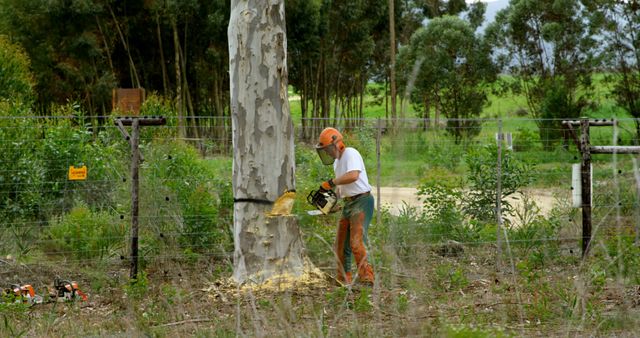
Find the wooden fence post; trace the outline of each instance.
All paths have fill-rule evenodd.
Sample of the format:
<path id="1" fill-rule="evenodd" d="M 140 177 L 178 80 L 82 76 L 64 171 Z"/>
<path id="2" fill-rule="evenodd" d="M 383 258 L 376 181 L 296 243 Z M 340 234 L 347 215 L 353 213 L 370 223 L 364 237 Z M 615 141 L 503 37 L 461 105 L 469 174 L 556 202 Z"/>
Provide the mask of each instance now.
<path id="1" fill-rule="evenodd" d="M 580 145 L 582 155 L 581 170 L 582 212 L 582 258 L 586 257 L 590 246 L 592 226 L 591 211 L 592 207 L 591 188 L 592 173 L 591 172 L 591 155 L 589 131 L 589 120 L 586 118 L 580 121 L 581 128 Z"/>
<path id="2" fill-rule="evenodd" d="M 131 251 L 130 274 L 130 279 L 137 279 L 138 273 L 138 245 L 139 219 L 139 168 L 140 162 L 144 160 L 139 151 L 139 130 L 140 126 L 155 126 L 167 124 L 165 117 L 124 117 L 115 119 L 115 123 L 123 136 L 130 144 L 131 148 L 131 193 L 132 197 L 131 210 Z M 124 129 L 124 125 L 131 126 L 132 130 L 131 135 Z"/>

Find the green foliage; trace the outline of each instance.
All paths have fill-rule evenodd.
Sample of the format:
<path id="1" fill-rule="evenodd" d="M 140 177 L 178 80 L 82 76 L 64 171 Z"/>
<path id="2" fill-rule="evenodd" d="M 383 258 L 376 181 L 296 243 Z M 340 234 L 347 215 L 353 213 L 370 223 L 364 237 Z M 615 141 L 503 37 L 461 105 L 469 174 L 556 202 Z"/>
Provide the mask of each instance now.
<path id="1" fill-rule="evenodd" d="M 637 34 L 637 28 L 640 23 L 640 16 L 637 10 L 637 3 L 623 1 L 595 1 L 587 3 L 591 14 L 590 18 L 594 25 L 603 28 L 600 32 L 603 37 L 604 49 L 602 59 L 607 68 L 612 70 L 605 80 L 611 84 L 610 92 L 618 105 L 634 118 L 640 118 L 640 66 L 636 57 L 640 51 Z M 640 122 L 636 119 L 636 137 L 640 137 Z"/>
<path id="2" fill-rule="evenodd" d="M 430 98 L 438 101 L 441 109 L 447 118 L 447 131 L 453 136 L 457 144 L 464 138 L 468 139 L 480 134 L 480 121 L 472 119 L 478 117 L 487 101 L 487 95 L 490 89 L 489 84 L 497 79 L 497 70 L 490 57 L 490 49 L 476 37 L 472 28 L 467 22 L 452 16 L 444 16 L 430 21 L 426 28 L 419 29 L 413 34 L 409 45 L 400 51 L 398 58 L 399 69 L 402 77 L 401 83 L 411 94 L 411 99 L 415 102 L 422 102 Z"/>
<path id="3" fill-rule="evenodd" d="M 125 295 L 130 299 L 138 301 L 142 299 L 148 293 L 149 289 L 149 281 L 146 272 L 139 272 L 137 278 L 132 279 L 126 283 L 123 287 Z"/>
<path id="4" fill-rule="evenodd" d="M 547 119 L 539 123 L 540 135 L 546 150 L 551 149 L 551 145 L 557 138 L 557 131 L 562 129 L 560 119 L 580 116 L 592 88 L 591 76 L 599 65 L 599 59 L 596 54 L 600 43 L 595 39 L 597 28 L 588 21 L 592 12 L 578 0 L 557 1 L 551 0 L 538 1 L 516 0 L 510 2 L 508 7 L 498 13 L 494 22 L 486 30 L 486 40 L 492 45 L 501 66 L 522 83 L 519 87 L 526 96 L 529 109 L 533 117 Z"/>
<path id="5" fill-rule="evenodd" d="M 434 241 L 442 239 L 453 239 L 458 240 L 463 239 L 458 236 L 460 228 L 463 227 L 463 216 L 461 212 L 461 203 L 463 195 L 462 185 L 451 180 L 438 180 L 434 178 L 425 182 L 418 187 L 418 195 L 422 199 L 424 215 L 429 233 L 427 237 Z"/>
<path id="6" fill-rule="evenodd" d="M 0 35 L 0 101 L 5 100 L 13 104 L 30 103 L 34 96 L 33 88 L 34 84 L 33 76 L 30 71 L 30 61 L 24 50 L 18 45 L 10 41 L 6 36 Z"/>
<path id="7" fill-rule="evenodd" d="M 0 314 L 2 314 L 2 324 L 0 327 L 0 333 L 9 337 L 21 337 L 26 335 L 29 329 L 28 327 L 21 328 L 25 325 L 19 325 L 22 323 L 27 322 L 27 317 L 30 304 L 20 302 L 16 303 L 12 302 L 8 303 L 3 301 L 4 302 L 0 302 Z"/>
<path id="8" fill-rule="evenodd" d="M 80 203 L 68 213 L 52 220 L 50 227 L 43 237 L 47 244 L 46 250 L 66 256 L 72 257 L 78 259 L 83 259 L 102 258 L 111 254 L 113 250 L 121 247 L 126 243 L 125 238 L 125 227 L 123 223 L 116 221 L 117 217 L 106 212 L 97 211 L 93 211 L 86 205 Z"/>
<path id="9" fill-rule="evenodd" d="M 5 220 L 12 221 L 16 219 L 37 219 L 41 210 L 36 206 L 45 204 L 42 199 L 43 189 L 46 179 L 45 162 L 40 156 L 39 146 L 35 141 L 38 137 L 38 130 L 33 120 L 1 120 L 0 125 L 0 137 L 3 141 L 3 145 L 0 149 L 0 193 L 0 213 Z"/>
<path id="10" fill-rule="evenodd" d="M 471 326 L 461 325 L 459 326 L 447 326 L 445 333 L 442 337 L 453 338 L 474 338 L 503 337 L 507 337 L 509 336 L 500 331 L 495 329 L 490 330 Z"/>
<path id="11" fill-rule="evenodd" d="M 369 312 L 373 309 L 373 305 L 370 299 L 371 295 L 371 289 L 366 287 L 361 289 L 354 301 L 353 306 L 354 311 L 362 313 Z"/>
<path id="12" fill-rule="evenodd" d="M 469 171 L 466 178 L 470 184 L 469 191 L 466 195 L 464 210 L 466 214 L 482 222 L 491 222 L 496 220 L 497 180 L 497 146 L 493 145 L 470 149 L 465 158 Z M 531 166 L 518 159 L 512 151 L 503 151 L 501 158 L 501 202 L 503 215 L 512 214 L 514 209 L 506 198 L 531 182 Z"/>
<path id="13" fill-rule="evenodd" d="M 448 292 L 449 291 L 453 291 L 465 288 L 469 283 L 464 271 L 459 267 L 455 267 L 448 263 L 437 265 L 434 278 L 434 284 L 436 288 L 442 291 Z"/>
<path id="14" fill-rule="evenodd" d="M 616 235 L 608 236 L 604 242 L 606 253 L 605 255 L 596 254 L 599 258 L 598 262 L 593 265 L 595 266 L 591 271 L 591 278 L 594 284 L 603 287 L 606 281 L 602 280 L 598 281 L 598 276 L 601 279 L 614 276 L 618 276 L 637 284 L 640 280 L 640 247 L 635 244 L 635 236 L 628 228 L 622 233 L 610 231 Z M 596 271 L 600 271 L 599 276 Z"/>
<path id="15" fill-rule="evenodd" d="M 398 295 L 396 302 L 396 310 L 400 313 L 406 313 L 409 307 L 409 300 L 406 294 L 402 293 Z"/>
<path id="16" fill-rule="evenodd" d="M 544 149 L 548 151 L 553 149 L 554 144 L 558 142 L 563 136 L 563 131 L 562 127 L 557 119 L 560 118 L 573 119 L 579 117 L 583 108 L 587 103 L 582 100 L 574 100 L 570 91 L 571 89 L 567 88 L 566 84 L 558 80 L 549 80 L 544 86 L 544 93 L 541 98 L 539 114 L 540 120 L 536 120 L 539 127 L 540 138 Z"/>
<path id="17" fill-rule="evenodd" d="M 225 238 L 224 236 L 225 232 L 217 226 L 218 210 L 215 199 L 204 187 L 200 186 L 195 188 L 194 190 L 187 198 L 182 209 L 184 221 L 183 235 L 181 241 L 183 246 L 191 245 L 199 250 L 207 250 L 204 248 L 210 248 L 215 244 L 221 244 Z"/>
<path id="18" fill-rule="evenodd" d="M 539 140 L 539 136 L 535 134 L 535 132 L 528 128 L 522 127 L 518 127 L 516 133 L 512 136 L 514 137 L 513 144 L 513 150 L 517 152 L 524 151 L 530 151 L 535 149 L 535 145 Z"/>
<path id="19" fill-rule="evenodd" d="M 187 144 L 177 142 L 154 144 L 148 162 L 153 163 L 149 174 L 146 179 L 150 187 L 159 190 L 154 203 L 173 205 L 166 210 L 175 213 L 179 220 L 178 224 L 173 222 L 155 225 L 163 232 L 171 233 L 175 231 L 179 233 L 178 241 L 181 246 L 190 248 L 195 252 L 209 251 L 213 248 L 219 249 L 228 247 L 232 241 L 230 232 L 233 203 L 231 184 L 228 180 L 215 176 L 211 168 L 205 161 L 201 159 L 195 148 Z"/>
<path id="20" fill-rule="evenodd" d="M 90 130 L 91 126 L 83 124 L 78 125 L 72 120 L 62 119 L 49 121 L 44 126 L 43 139 L 39 157 L 43 162 L 42 169 L 45 173 L 45 179 L 49 185 L 43 198 L 56 201 L 47 212 L 56 214 L 56 209 L 68 210 L 73 204 L 75 199 L 79 199 L 94 208 L 105 208 L 112 207 L 116 202 L 114 193 L 116 189 L 112 182 L 119 178 L 125 169 L 124 162 L 126 156 L 122 147 L 119 143 L 114 141 L 118 135 L 110 134 L 105 129 L 98 137 Z M 67 176 L 67 172 L 70 166 L 77 167 L 87 165 L 87 181 L 69 182 Z M 79 105 L 71 104 L 61 108 L 60 114 L 67 116 L 81 114 Z M 69 187 L 79 190 L 76 194 L 68 194 Z"/>
<path id="21" fill-rule="evenodd" d="M 430 241 L 430 233 L 423 216 L 416 207 L 411 206 L 404 204 L 397 216 L 387 215 L 388 221 L 385 220 L 383 223 L 390 224 L 388 231 L 389 240 L 398 254 L 402 257 L 411 256 L 417 246 L 424 245 L 424 241 Z"/>
<path id="22" fill-rule="evenodd" d="M 337 309 L 346 305 L 348 290 L 346 287 L 339 287 L 334 289 L 334 291 L 328 292 L 325 294 L 325 298 L 334 309 Z"/>
<path id="23" fill-rule="evenodd" d="M 521 203 L 521 207 L 515 209 L 512 216 L 513 223 L 508 229 L 508 235 L 509 239 L 512 243 L 512 247 L 520 249 L 525 256 L 529 255 L 529 259 L 542 265 L 550 252 L 554 252 L 557 248 L 558 243 L 549 240 L 557 237 L 561 222 L 557 218 L 552 216 L 548 217 L 541 216 L 540 209 L 532 198 L 532 197 L 525 193 L 520 194 Z"/>

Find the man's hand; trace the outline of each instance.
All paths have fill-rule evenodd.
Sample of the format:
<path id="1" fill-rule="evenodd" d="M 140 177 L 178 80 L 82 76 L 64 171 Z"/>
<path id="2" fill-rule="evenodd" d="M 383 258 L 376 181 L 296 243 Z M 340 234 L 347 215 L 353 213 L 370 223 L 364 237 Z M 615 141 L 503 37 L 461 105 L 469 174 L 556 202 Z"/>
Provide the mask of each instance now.
<path id="1" fill-rule="evenodd" d="M 327 190 L 332 190 L 335 186 L 333 179 L 329 179 L 328 181 L 322 182 L 321 187 L 324 190 L 329 191 Z"/>

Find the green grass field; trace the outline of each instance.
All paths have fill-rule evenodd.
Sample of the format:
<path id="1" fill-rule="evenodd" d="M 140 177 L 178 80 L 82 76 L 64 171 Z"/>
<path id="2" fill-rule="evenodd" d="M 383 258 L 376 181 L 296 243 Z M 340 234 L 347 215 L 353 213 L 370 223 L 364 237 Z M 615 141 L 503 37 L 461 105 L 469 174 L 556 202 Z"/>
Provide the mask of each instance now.
<path id="1" fill-rule="evenodd" d="M 495 143 L 495 136 L 498 131 L 499 118 L 503 133 L 511 133 L 518 157 L 536 166 L 541 173 L 534 181 L 535 187 L 554 186 L 567 179 L 566 173 L 571 163 L 578 163 L 580 155 L 572 141 L 568 139 L 568 148 L 561 147 L 562 142 L 559 138 L 552 152 L 543 150 L 540 140 L 538 123 L 529 115 L 526 99 L 523 95 L 512 95 L 498 96 L 491 93 L 482 114 L 482 131 L 469 144 L 457 145 L 445 131 L 432 129 L 426 131 L 402 130 L 399 135 L 384 135 L 381 141 L 381 163 L 380 176 L 382 185 L 405 186 L 415 186 L 435 168 L 443 168 L 447 170 L 437 170 L 441 174 L 446 171 L 448 175 L 462 175 L 465 171 L 463 157 L 467 147 L 478 145 Z M 635 143 L 635 125 L 626 112 L 615 104 L 609 95 L 610 87 L 604 80 L 604 75 L 597 75 L 595 79 L 595 86 L 590 95 L 591 104 L 585 111 L 585 115 L 592 118 L 620 118 L 617 145 L 630 145 Z M 380 84 L 370 84 L 367 90 L 369 94 L 365 99 L 364 116 L 371 119 L 388 118 L 390 109 L 380 94 L 384 89 Z M 613 145 L 613 127 L 598 127 L 591 130 L 591 140 L 593 145 Z M 290 95 L 295 98 L 290 101 L 291 113 L 296 124 L 300 123 L 300 103 L 291 89 Z M 419 118 L 411 105 L 404 101 L 405 118 Z M 611 161 L 611 156 L 607 155 L 594 156 L 594 162 L 604 165 Z M 377 159 L 367 156 L 367 166 L 377 168 Z M 630 158 L 621 156 L 622 164 L 629 167 Z M 364 150 L 369 155 L 375 155 L 375 149 Z M 402 109 L 399 101 L 397 109 Z M 417 123 L 412 121 L 408 125 Z"/>

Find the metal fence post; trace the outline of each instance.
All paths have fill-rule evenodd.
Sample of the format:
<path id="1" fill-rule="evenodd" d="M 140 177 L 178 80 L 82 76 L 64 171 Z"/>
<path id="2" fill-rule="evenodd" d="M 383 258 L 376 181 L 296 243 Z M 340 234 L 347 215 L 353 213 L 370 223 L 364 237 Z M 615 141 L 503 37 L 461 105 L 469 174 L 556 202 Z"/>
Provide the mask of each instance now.
<path id="1" fill-rule="evenodd" d="M 591 214 L 592 203 L 591 188 L 592 184 L 591 159 L 591 153 L 589 129 L 589 119 L 584 117 L 580 122 L 582 132 L 581 135 L 580 143 L 582 151 L 581 174 L 582 198 L 582 254 L 583 260 L 587 256 L 590 246 L 592 225 Z"/>
<path id="2" fill-rule="evenodd" d="M 619 184 L 618 168 L 617 153 L 618 131 L 617 120 L 613 118 L 613 152 L 612 156 L 613 166 L 613 175 L 616 209 L 616 222 L 617 244 L 618 255 L 617 259 L 618 275 L 618 283 L 622 283 L 623 266 L 622 255 L 622 235 L 621 212 L 620 187 Z"/>
<path id="3" fill-rule="evenodd" d="M 132 155 L 131 166 L 131 193 L 132 197 L 131 216 L 131 254 L 130 279 L 137 279 L 138 271 L 138 232 L 139 222 L 138 218 L 139 210 L 139 174 L 140 154 L 138 146 L 139 146 L 139 120 L 135 119 L 132 123 L 131 146 Z"/>
<path id="4" fill-rule="evenodd" d="M 496 262 L 496 269 L 499 270 L 501 269 L 502 247 L 501 248 L 502 242 L 501 236 L 502 226 L 501 201 L 501 183 L 501 172 L 502 170 L 501 166 L 502 154 L 502 142 L 503 138 L 502 131 L 502 121 L 500 118 L 498 121 L 498 131 L 496 139 L 497 143 L 497 165 L 496 172 L 497 176 L 496 183 L 496 215 L 497 219 L 496 242 L 497 247 Z"/>
<path id="5" fill-rule="evenodd" d="M 380 210 L 381 206 L 381 120 L 379 117 L 377 120 L 376 149 L 377 174 L 376 182 L 377 196 L 376 224 L 380 227 L 381 221 L 381 214 Z"/>

